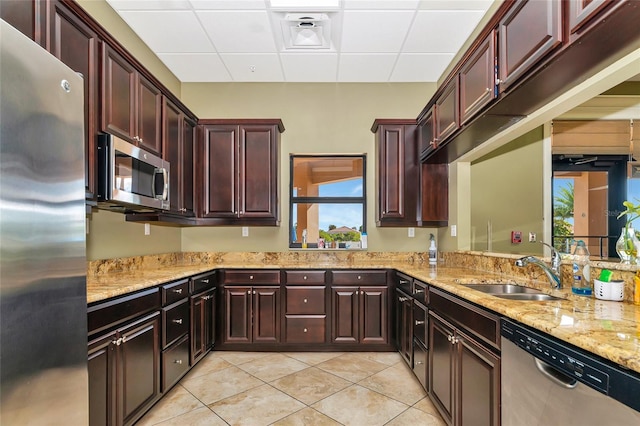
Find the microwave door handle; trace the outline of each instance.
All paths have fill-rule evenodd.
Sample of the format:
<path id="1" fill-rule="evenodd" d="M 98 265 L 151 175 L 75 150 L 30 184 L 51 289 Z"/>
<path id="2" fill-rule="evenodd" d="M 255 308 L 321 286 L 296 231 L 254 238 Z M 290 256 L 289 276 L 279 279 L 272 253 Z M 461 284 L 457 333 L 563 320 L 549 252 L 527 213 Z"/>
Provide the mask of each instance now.
<path id="1" fill-rule="evenodd" d="M 166 168 L 162 168 L 161 170 L 163 175 L 163 183 L 164 183 L 163 187 L 162 200 L 167 200 L 168 198 L 169 184 L 169 178 L 168 173 Z"/>
<path id="2" fill-rule="evenodd" d="M 166 199 L 168 188 L 167 176 L 167 172 L 165 168 L 156 168 L 154 171 L 154 178 L 151 183 L 151 189 L 154 199 L 164 200 Z M 155 176 L 156 176 L 161 173 L 163 178 L 162 183 L 162 193 L 158 195 Z"/>

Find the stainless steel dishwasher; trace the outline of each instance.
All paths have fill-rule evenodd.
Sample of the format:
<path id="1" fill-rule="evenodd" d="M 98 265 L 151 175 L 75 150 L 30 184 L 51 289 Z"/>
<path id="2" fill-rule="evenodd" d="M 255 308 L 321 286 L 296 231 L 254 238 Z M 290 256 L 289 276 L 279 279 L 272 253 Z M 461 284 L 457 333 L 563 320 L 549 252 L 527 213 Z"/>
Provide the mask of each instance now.
<path id="1" fill-rule="evenodd" d="M 507 426 L 561 425 L 636 426 L 640 425 L 640 387 L 640 374 L 627 370 L 609 361 L 563 342 L 546 334 L 510 320 L 502 319 L 501 326 L 501 383 L 501 403 L 502 425 Z"/>

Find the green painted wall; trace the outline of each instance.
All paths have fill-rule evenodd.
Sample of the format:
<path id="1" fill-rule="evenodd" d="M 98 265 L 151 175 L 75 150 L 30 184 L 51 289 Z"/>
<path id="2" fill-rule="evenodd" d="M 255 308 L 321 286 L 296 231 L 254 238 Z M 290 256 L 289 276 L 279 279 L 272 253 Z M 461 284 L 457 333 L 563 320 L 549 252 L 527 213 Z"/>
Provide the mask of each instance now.
<path id="1" fill-rule="evenodd" d="M 543 237 L 543 127 L 538 127 L 478 160 L 471 163 L 470 171 L 471 243 L 471 250 L 488 250 L 503 253 L 542 253 L 542 244 L 528 242 L 529 231 L 535 233 L 539 242 Z M 523 242 L 519 244 L 511 244 L 511 231 L 522 231 Z M 491 227 L 491 244 L 488 243 L 488 231 Z"/>

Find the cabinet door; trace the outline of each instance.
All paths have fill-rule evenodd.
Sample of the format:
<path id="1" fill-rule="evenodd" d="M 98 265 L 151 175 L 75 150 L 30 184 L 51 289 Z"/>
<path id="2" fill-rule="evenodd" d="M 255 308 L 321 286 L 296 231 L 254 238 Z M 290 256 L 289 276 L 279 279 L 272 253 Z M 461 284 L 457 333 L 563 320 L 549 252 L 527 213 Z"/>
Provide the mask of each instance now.
<path id="1" fill-rule="evenodd" d="M 580 31 L 596 16 L 608 8 L 612 8 L 617 3 L 622 3 L 611 0 L 569 0 L 569 30 L 571 35 Z"/>
<path id="2" fill-rule="evenodd" d="M 174 213 L 182 213 L 182 199 L 181 176 L 183 171 L 183 167 L 181 153 L 181 131 L 182 117 L 181 112 L 175 104 L 163 97 L 162 109 L 163 123 L 163 158 L 170 162 L 170 190 L 169 194 L 170 202 L 170 211 Z"/>
<path id="3" fill-rule="evenodd" d="M 94 426 L 107 426 L 116 425 L 116 406 L 115 402 L 116 394 L 115 358 L 116 354 L 115 350 L 116 346 L 114 343 L 116 339 L 115 332 L 88 343 L 88 369 L 89 391 L 89 425 Z"/>
<path id="4" fill-rule="evenodd" d="M 449 182 L 448 177 L 448 164 L 444 163 L 442 164 L 425 163 L 421 165 L 421 213 L 419 223 L 422 226 L 446 226 L 448 222 L 448 186 Z"/>
<path id="5" fill-rule="evenodd" d="M 122 339 L 122 344 L 118 346 L 119 356 L 118 376 L 120 385 L 119 406 L 119 417 L 123 419 L 124 424 L 132 424 L 160 397 L 160 314 L 156 312 L 118 331 Z"/>
<path id="6" fill-rule="evenodd" d="M 191 297 L 191 365 L 193 365 L 201 359 L 209 350 L 213 346 L 215 338 L 215 287 L 203 293 Z"/>
<path id="7" fill-rule="evenodd" d="M 357 343 L 359 340 L 359 326 L 358 322 L 359 314 L 359 303 L 358 296 L 359 288 L 355 286 L 333 286 L 332 290 L 332 342 L 337 343 Z"/>
<path id="8" fill-rule="evenodd" d="M 368 344 L 372 343 L 379 344 L 388 342 L 388 322 L 387 315 L 388 291 L 386 287 L 360 287 L 360 343 Z"/>
<path id="9" fill-rule="evenodd" d="M 276 126 L 244 125 L 240 127 L 238 175 L 239 183 L 239 207 L 238 218 L 277 218 L 277 184 L 278 180 L 277 171 L 278 152 L 276 141 Z"/>
<path id="10" fill-rule="evenodd" d="M 517 79 L 554 49 L 562 43 L 562 21 L 561 16 L 562 2 L 558 0 L 543 1 L 529 0 L 524 0 L 515 3 L 499 24 L 499 38 L 500 42 L 499 57 L 500 92 L 507 90 Z"/>
<path id="11" fill-rule="evenodd" d="M 429 359 L 428 372 L 429 388 L 428 390 L 430 397 L 448 424 L 452 424 L 454 408 L 454 377 L 455 366 L 454 361 L 456 353 L 454 344 L 451 343 L 454 336 L 454 331 L 452 326 L 430 311 L 429 314 Z"/>
<path id="12" fill-rule="evenodd" d="M 494 29 L 486 38 L 469 59 L 465 61 L 460 71 L 460 120 L 461 124 L 465 124 L 479 111 L 496 97 L 495 87 L 497 54 L 496 49 L 496 32 Z"/>
<path id="13" fill-rule="evenodd" d="M 458 330 L 457 334 L 458 340 L 459 361 L 457 368 L 457 376 L 459 380 L 457 419 L 455 423 L 460 425 L 471 424 L 482 426 L 496 426 L 500 424 L 500 359 L 482 346 L 476 341 Z"/>
<path id="14" fill-rule="evenodd" d="M 225 287 L 225 342 L 230 343 L 249 343 L 251 340 L 251 287 Z"/>
<path id="15" fill-rule="evenodd" d="M 438 147 L 438 139 L 436 138 L 435 127 L 435 107 L 431 107 L 419 123 L 420 128 L 420 132 L 419 155 L 421 160 L 425 158 Z"/>
<path id="16" fill-rule="evenodd" d="M 436 101 L 435 106 L 437 113 L 435 118 L 436 126 L 435 133 L 438 143 L 442 143 L 445 139 L 456 131 L 459 126 L 459 105 L 458 82 L 458 78 L 454 77 L 452 81 L 448 83 L 443 92 Z"/>
<path id="17" fill-rule="evenodd" d="M 188 216 L 195 216 L 194 193 L 194 172 L 195 166 L 194 159 L 194 155 L 196 132 L 196 123 L 190 119 L 183 116 L 181 130 L 182 128 L 181 153 L 182 159 L 180 163 L 182 170 L 180 175 L 181 181 L 179 187 L 181 188 L 182 214 Z"/>
<path id="18" fill-rule="evenodd" d="M 50 49 L 51 53 L 76 72 L 82 74 L 84 81 L 85 152 L 85 189 L 91 199 L 95 190 L 95 165 L 96 161 L 95 152 L 97 130 L 98 74 L 97 66 L 98 62 L 98 36 L 79 18 L 74 14 L 62 3 L 54 0 L 51 4 L 51 32 L 50 36 L 51 44 Z M 11 3 L 32 3 L 25 0 L 25 2 L 8 2 Z"/>
<path id="19" fill-rule="evenodd" d="M 280 292 L 279 287 L 267 286 L 269 287 L 254 287 L 252 292 L 253 302 L 253 342 L 261 342 L 275 343 L 280 341 L 280 297 L 279 299 Z"/>
<path id="20" fill-rule="evenodd" d="M 378 133 L 377 142 L 378 180 L 379 188 L 377 196 L 378 198 L 378 207 L 377 212 L 379 221 L 388 218 L 403 219 L 405 214 L 404 205 L 404 177 L 404 162 L 405 158 L 404 129 L 404 125 L 384 125 Z"/>
<path id="21" fill-rule="evenodd" d="M 135 112 L 136 80 L 137 73 L 131 64 L 123 58 L 105 43 L 103 43 L 102 56 L 102 66 L 101 127 L 102 131 L 114 134 L 134 143 L 136 134 L 136 116 Z"/>
<path id="22" fill-rule="evenodd" d="M 135 110 L 136 116 L 137 128 L 136 133 L 137 141 L 140 147 L 159 155 L 162 155 L 162 122 L 161 118 L 162 102 L 162 95 L 159 89 L 146 79 L 142 75 L 138 74 L 137 95 L 137 101 Z"/>
<path id="23" fill-rule="evenodd" d="M 204 126 L 205 135 L 204 140 L 204 179 L 204 199 L 202 217 L 213 218 L 235 218 L 238 214 L 238 181 L 236 174 L 238 159 L 237 157 L 238 126 L 233 125 Z"/>
<path id="24" fill-rule="evenodd" d="M 412 321 L 413 312 L 411 308 L 412 303 L 412 299 L 410 298 L 402 292 L 396 290 L 396 314 L 397 336 L 397 342 L 398 350 L 409 366 L 412 366 L 412 334 L 413 328 L 411 323 Z"/>
<path id="25" fill-rule="evenodd" d="M 4 0 L 0 2 L 0 18 L 4 20 L 32 40 L 46 48 L 46 28 L 47 24 L 46 13 L 46 0 L 34 0 L 8 1 Z"/>

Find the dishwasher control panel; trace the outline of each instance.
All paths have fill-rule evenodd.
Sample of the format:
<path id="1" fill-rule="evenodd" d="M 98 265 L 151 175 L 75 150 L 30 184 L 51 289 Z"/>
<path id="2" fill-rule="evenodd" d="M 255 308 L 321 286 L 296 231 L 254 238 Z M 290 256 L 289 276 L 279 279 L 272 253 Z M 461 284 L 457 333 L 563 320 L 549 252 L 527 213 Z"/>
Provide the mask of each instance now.
<path id="1" fill-rule="evenodd" d="M 590 387 L 623 403 L 640 412 L 640 398 L 636 398 L 640 391 L 640 374 L 626 369 L 610 361 L 564 342 L 554 337 L 506 318 L 501 319 L 501 334 L 503 339 L 507 339 L 526 352 L 563 373 L 567 376 L 585 384 Z"/>

